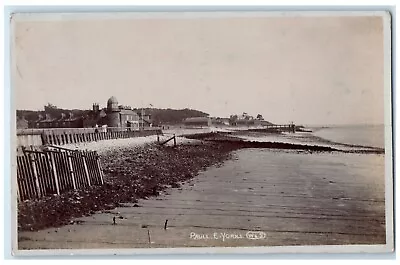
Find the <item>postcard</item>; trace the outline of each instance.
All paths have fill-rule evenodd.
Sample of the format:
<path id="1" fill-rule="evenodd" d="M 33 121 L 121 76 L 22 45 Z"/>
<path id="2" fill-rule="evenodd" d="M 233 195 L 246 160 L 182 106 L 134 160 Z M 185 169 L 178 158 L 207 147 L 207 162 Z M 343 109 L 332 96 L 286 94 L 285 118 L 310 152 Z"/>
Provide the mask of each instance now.
<path id="1" fill-rule="evenodd" d="M 14 255 L 53 255 L 71 253 L 109 254 L 216 253 L 330 253 L 393 252 L 393 178 L 391 82 L 391 18 L 387 12 L 136 12 L 127 13 L 14 13 L 11 18 L 12 166 Z"/>

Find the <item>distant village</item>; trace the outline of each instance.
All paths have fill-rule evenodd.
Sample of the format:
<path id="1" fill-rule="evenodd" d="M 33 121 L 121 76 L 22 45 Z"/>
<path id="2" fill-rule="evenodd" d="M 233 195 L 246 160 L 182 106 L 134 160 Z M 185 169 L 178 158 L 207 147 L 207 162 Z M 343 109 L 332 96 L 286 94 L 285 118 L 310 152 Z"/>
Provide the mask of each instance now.
<path id="1" fill-rule="evenodd" d="M 136 130 L 143 128 L 157 126 L 161 127 L 169 124 L 153 124 L 152 116 L 148 110 L 140 109 L 133 109 L 129 106 L 120 105 L 116 97 L 112 96 L 107 101 L 107 106 L 101 109 L 99 103 L 94 103 L 91 110 L 85 111 L 79 115 L 74 115 L 71 111 L 66 113 L 52 105 L 45 106 L 44 111 L 40 113 L 33 119 L 28 120 L 23 116 L 17 115 L 17 129 L 38 128 L 78 128 L 109 127 L 116 127 Z M 187 127 L 200 127 L 223 126 L 267 126 L 273 124 L 264 120 L 262 115 L 258 114 L 255 118 L 244 111 L 241 115 L 232 115 L 228 118 L 203 116 L 199 117 L 189 117 L 181 120 L 179 125 Z"/>

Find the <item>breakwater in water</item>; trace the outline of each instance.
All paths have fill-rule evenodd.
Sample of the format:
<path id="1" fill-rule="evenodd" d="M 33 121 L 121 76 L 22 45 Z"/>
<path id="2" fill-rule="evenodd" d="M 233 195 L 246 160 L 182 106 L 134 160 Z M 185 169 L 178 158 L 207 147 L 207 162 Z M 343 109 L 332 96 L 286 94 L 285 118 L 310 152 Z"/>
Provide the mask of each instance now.
<path id="1" fill-rule="evenodd" d="M 361 153 L 384 154 L 384 149 L 377 148 L 361 149 L 353 148 L 355 149 L 342 149 L 324 145 L 299 144 L 291 143 L 279 142 L 257 141 L 250 141 L 235 137 L 234 133 L 222 132 L 213 132 L 211 133 L 197 134 L 187 135 L 183 136 L 189 139 L 194 139 L 212 142 L 217 142 L 221 144 L 230 145 L 234 146 L 239 149 L 242 148 L 259 148 L 280 149 L 299 150 L 321 152 L 331 152 L 356 153 Z"/>

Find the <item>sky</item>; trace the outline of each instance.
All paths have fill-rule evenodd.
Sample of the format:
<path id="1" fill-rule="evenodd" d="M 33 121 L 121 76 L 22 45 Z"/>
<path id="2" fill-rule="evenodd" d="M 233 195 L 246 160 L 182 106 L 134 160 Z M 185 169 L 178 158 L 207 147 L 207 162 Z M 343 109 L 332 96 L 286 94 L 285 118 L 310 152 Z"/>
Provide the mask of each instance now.
<path id="1" fill-rule="evenodd" d="M 265 119 L 275 123 L 318 124 L 384 124 L 384 50 L 383 17 L 375 16 L 203 16 L 159 16 L 139 18 L 115 15 L 106 17 L 97 16 L 89 17 L 69 16 L 51 18 L 43 16 L 14 17 L 12 42 L 12 84 L 16 108 L 37 110 L 50 103 L 62 108 L 90 109 L 95 102 L 104 108 L 109 97 L 115 96 L 121 104 L 136 107 L 176 108 L 190 108 L 208 112 L 211 116 L 222 117 L 246 112 L 254 116 L 261 113 Z"/>

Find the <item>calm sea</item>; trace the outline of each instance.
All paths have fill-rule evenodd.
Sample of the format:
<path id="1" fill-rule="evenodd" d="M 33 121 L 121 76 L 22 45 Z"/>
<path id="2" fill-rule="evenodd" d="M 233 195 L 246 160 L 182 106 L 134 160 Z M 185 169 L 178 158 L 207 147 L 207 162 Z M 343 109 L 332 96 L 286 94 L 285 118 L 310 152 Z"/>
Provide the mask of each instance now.
<path id="1" fill-rule="evenodd" d="M 334 142 L 347 144 L 367 146 L 373 147 L 384 148 L 385 146 L 385 141 L 384 136 L 385 134 L 384 129 L 384 125 L 358 125 L 356 126 L 338 126 L 326 128 L 315 130 L 313 134 L 320 137 Z"/>

